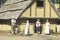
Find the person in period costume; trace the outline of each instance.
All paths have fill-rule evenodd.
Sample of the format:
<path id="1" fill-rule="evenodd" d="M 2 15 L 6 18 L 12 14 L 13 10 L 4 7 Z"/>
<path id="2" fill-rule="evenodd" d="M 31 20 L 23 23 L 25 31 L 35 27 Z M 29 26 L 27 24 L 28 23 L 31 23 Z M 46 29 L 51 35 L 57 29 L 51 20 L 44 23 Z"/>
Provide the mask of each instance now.
<path id="1" fill-rule="evenodd" d="M 49 27 L 50 29 L 50 24 L 47 18 L 45 30 L 45 34 L 50 34 Z"/>
<path id="2" fill-rule="evenodd" d="M 13 18 L 11 20 L 11 25 L 12 27 L 11 28 L 12 34 L 15 34 L 15 32 L 16 20 L 17 19 Z"/>
<path id="3" fill-rule="evenodd" d="M 41 33 L 41 29 L 40 31 L 41 27 L 41 24 L 40 19 L 37 19 L 36 24 L 36 31 L 37 33 Z"/>
<path id="4" fill-rule="evenodd" d="M 28 36 L 30 35 L 29 28 L 29 20 L 27 20 L 25 31 L 25 35 Z"/>

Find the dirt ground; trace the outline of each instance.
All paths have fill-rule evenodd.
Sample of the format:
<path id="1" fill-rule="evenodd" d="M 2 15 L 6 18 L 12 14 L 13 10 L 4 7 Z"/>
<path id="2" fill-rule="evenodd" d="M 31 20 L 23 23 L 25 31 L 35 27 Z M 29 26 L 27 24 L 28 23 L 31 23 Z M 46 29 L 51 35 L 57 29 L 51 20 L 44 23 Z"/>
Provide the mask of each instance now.
<path id="1" fill-rule="evenodd" d="M 0 40 L 60 40 L 60 34 L 56 34 L 48 35 L 36 34 L 30 35 L 32 36 L 28 36 L 17 34 L 11 34 L 10 32 L 0 31 Z"/>

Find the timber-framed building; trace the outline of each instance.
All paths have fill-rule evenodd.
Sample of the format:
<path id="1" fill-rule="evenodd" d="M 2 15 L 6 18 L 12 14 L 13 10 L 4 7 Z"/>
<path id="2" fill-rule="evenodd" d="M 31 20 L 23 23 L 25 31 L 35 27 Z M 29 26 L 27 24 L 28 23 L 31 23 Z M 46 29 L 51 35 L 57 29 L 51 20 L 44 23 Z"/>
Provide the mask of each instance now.
<path id="1" fill-rule="evenodd" d="M 60 0 L 1 0 L 0 3 L 0 30 L 2 30 L 6 31 L 11 30 L 11 21 L 10 23 L 11 18 L 13 18 L 14 17 L 17 21 L 17 25 L 19 25 L 21 31 L 25 30 L 26 20 L 29 20 L 30 22 L 30 26 L 31 34 L 33 34 L 34 33 L 33 28 L 34 24 L 36 19 L 39 18 L 41 21 L 43 25 L 43 32 L 41 33 L 44 33 L 44 31 L 46 19 L 49 19 L 49 21 L 51 25 L 50 29 L 54 32 L 56 32 L 56 28 L 57 26 L 57 31 L 59 34 L 60 30 L 59 31 L 60 23 L 60 3 L 59 5 L 60 1 Z"/>

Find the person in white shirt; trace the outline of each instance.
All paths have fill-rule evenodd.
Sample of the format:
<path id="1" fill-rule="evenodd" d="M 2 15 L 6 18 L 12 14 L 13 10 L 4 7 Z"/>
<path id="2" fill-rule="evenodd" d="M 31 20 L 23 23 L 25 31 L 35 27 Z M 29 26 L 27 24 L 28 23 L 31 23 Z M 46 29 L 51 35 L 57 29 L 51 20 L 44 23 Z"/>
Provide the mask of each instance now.
<path id="1" fill-rule="evenodd" d="M 11 25 L 12 27 L 11 28 L 12 34 L 15 34 L 15 32 L 16 20 L 17 19 L 13 18 L 11 20 Z"/>
<path id="2" fill-rule="evenodd" d="M 11 25 L 15 25 L 16 24 L 16 20 L 14 19 L 15 18 L 11 19 Z"/>
<path id="3" fill-rule="evenodd" d="M 41 25 L 40 19 L 37 19 L 36 24 L 36 31 L 37 33 L 41 33 L 40 29 Z"/>
<path id="4" fill-rule="evenodd" d="M 25 35 L 28 36 L 29 36 L 30 32 L 29 31 L 29 20 L 27 20 L 25 31 Z"/>
<path id="5" fill-rule="evenodd" d="M 46 25 L 45 30 L 45 34 L 50 34 L 49 30 L 50 28 L 50 24 L 47 18 L 46 24 L 44 25 Z"/>

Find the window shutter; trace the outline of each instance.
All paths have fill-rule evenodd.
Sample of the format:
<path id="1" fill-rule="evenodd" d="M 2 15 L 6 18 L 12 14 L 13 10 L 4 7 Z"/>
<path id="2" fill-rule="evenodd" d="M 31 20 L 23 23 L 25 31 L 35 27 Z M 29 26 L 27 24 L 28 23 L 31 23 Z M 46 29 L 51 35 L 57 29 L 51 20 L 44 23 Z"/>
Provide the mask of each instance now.
<path id="1" fill-rule="evenodd" d="M 56 0 L 51 0 L 53 3 L 54 5 L 56 2 Z"/>
<path id="2" fill-rule="evenodd" d="M 56 3 L 60 3 L 60 0 L 56 0 Z"/>

